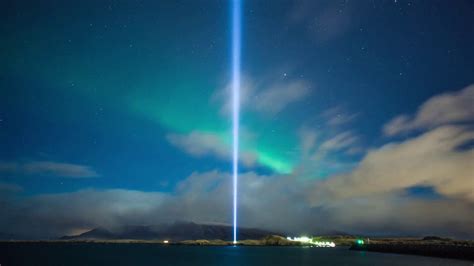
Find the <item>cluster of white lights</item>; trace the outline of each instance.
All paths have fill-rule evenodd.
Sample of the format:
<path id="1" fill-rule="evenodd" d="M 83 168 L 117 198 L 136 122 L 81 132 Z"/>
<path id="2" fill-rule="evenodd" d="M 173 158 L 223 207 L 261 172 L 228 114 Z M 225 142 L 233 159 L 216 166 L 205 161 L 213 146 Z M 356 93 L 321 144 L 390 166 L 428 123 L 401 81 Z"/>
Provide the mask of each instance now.
<path id="1" fill-rule="evenodd" d="M 308 237 L 304 236 L 300 237 L 296 237 L 292 238 L 291 237 L 287 237 L 288 240 L 293 241 L 298 241 L 304 243 L 308 243 L 312 242 L 312 239 Z"/>
<path id="2" fill-rule="evenodd" d="M 307 237 L 305 236 L 301 236 L 303 237 L 298 237 L 290 238 L 292 237 L 287 237 L 287 239 L 291 241 L 295 241 L 307 244 L 313 245 L 319 247 L 334 247 L 336 246 L 334 242 L 322 241 L 313 241 L 312 238 Z"/>

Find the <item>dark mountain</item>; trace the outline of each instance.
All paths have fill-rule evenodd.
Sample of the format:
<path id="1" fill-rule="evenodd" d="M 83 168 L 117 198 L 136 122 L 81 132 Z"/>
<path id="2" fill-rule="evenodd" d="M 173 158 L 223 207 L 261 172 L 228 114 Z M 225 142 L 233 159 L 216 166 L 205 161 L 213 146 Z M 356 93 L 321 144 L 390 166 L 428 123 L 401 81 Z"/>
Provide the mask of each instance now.
<path id="1" fill-rule="evenodd" d="M 103 228 L 96 228 L 89 231 L 88 231 L 76 236 L 64 236 L 60 238 L 64 240 L 75 239 L 109 239 L 107 240 L 113 239 L 117 239 L 117 236 L 109 231 Z"/>
<path id="2" fill-rule="evenodd" d="M 67 240 L 108 240 L 127 239 L 154 240 L 169 239 L 175 241 L 187 240 L 210 239 L 232 240 L 232 227 L 228 225 L 202 224 L 199 224 L 191 222 L 176 222 L 176 223 L 157 226 L 125 226 L 121 228 L 113 230 L 109 230 L 102 228 L 97 228 L 79 235 L 73 236 L 65 236 L 60 239 Z M 269 235 L 274 235 L 278 233 L 258 229 L 246 228 L 238 228 L 238 239 L 260 239 Z"/>

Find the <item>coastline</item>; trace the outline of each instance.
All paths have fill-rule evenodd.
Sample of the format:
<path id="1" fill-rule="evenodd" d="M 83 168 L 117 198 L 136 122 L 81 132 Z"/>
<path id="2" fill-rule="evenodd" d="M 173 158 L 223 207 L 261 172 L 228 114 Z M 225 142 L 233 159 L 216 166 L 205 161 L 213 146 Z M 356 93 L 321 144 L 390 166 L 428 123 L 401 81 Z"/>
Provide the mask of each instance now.
<path id="1" fill-rule="evenodd" d="M 375 243 L 365 244 L 361 245 L 355 244 L 350 247 L 350 250 L 359 251 L 363 251 L 385 253 L 392 253 L 399 254 L 423 256 L 445 258 L 474 261 L 474 245 L 472 241 L 433 241 L 413 240 L 411 241 L 398 242 L 384 241 L 375 241 Z"/>
<path id="2" fill-rule="evenodd" d="M 348 250 L 413 255 L 464 260 L 470 261 L 474 261 L 474 241 L 464 240 L 454 240 L 444 239 L 428 240 L 412 238 L 382 238 L 370 239 L 370 243 L 364 244 L 354 244 L 354 238 L 344 238 L 340 236 L 323 238 L 329 241 L 336 241 L 339 248 L 347 248 Z M 162 240 L 115 239 L 114 240 L 94 239 L 52 240 L 0 240 L 0 245 L 18 245 L 29 244 L 33 245 L 92 244 L 138 244 L 168 246 L 235 246 L 258 247 L 273 247 L 277 246 L 284 247 L 310 247 L 312 244 L 290 241 L 280 236 L 273 235 L 257 240 L 243 240 L 235 245 L 232 241 L 226 241 L 218 239 L 212 240 L 203 239 L 197 240 L 186 240 L 166 243 Z M 347 243 L 353 243 L 352 245 Z"/>

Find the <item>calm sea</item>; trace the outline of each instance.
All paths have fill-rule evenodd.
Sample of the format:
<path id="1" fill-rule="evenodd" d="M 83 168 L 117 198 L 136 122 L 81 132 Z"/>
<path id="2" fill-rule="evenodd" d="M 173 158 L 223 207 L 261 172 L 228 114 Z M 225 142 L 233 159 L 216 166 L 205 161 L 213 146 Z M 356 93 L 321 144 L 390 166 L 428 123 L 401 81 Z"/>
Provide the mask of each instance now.
<path id="1" fill-rule="evenodd" d="M 421 266 L 467 265 L 472 266 L 474 262 L 416 256 L 354 251 L 343 248 L 314 248 L 292 247 L 211 247 L 189 246 L 162 246 L 150 244 L 108 244 L 74 243 L 8 244 L 0 243 L 0 266 L 21 265 L 82 265 L 86 266 L 103 265 L 216 265 L 270 265 L 274 266 L 281 265 L 346 265 L 350 266 L 365 265 L 414 265 Z"/>

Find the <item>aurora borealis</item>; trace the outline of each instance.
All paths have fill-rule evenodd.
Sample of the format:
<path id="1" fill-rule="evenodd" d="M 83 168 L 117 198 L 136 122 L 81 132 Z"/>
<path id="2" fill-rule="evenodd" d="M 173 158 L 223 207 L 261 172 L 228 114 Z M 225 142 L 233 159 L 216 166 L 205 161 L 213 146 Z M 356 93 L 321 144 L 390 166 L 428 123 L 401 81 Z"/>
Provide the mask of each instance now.
<path id="1" fill-rule="evenodd" d="M 474 8 L 470 1 L 407 1 L 249 1 L 243 7 L 242 65 L 239 170 L 242 174 L 241 184 L 242 225 L 263 226 L 285 231 L 332 229 L 374 233 L 440 233 L 462 236 L 471 231 L 474 192 L 469 191 L 473 157 L 472 140 L 474 115 L 471 110 L 474 61 L 472 16 Z M 123 1 L 45 1 L 41 2 L 13 1 L 1 4 L 0 133 L 0 190 L 2 205 L 0 224 L 8 233 L 26 232 L 28 222 L 10 222 L 38 218 L 45 232 L 32 228 L 30 234 L 36 237 L 54 236 L 97 226 L 136 223 L 134 215 L 149 224 L 157 223 L 165 216 L 172 220 L 231 223 L 229 188 L 232 152 L 231 66 L 229 4 L 225 1 Z M 426 171 L 433 164 L 437 165 L 437 173 Z M 66 206 L 56 206 L 58 201 L 72 202 Z M 78 216 L 67 214 L 67 209 L 74 209 Z M 97 202 L 97 206 L 89 211 L 90 202 Z M 325 217 L 335 229 L 319 219 Z M 113 209 L 106 203 L 114 201 Z"/>

